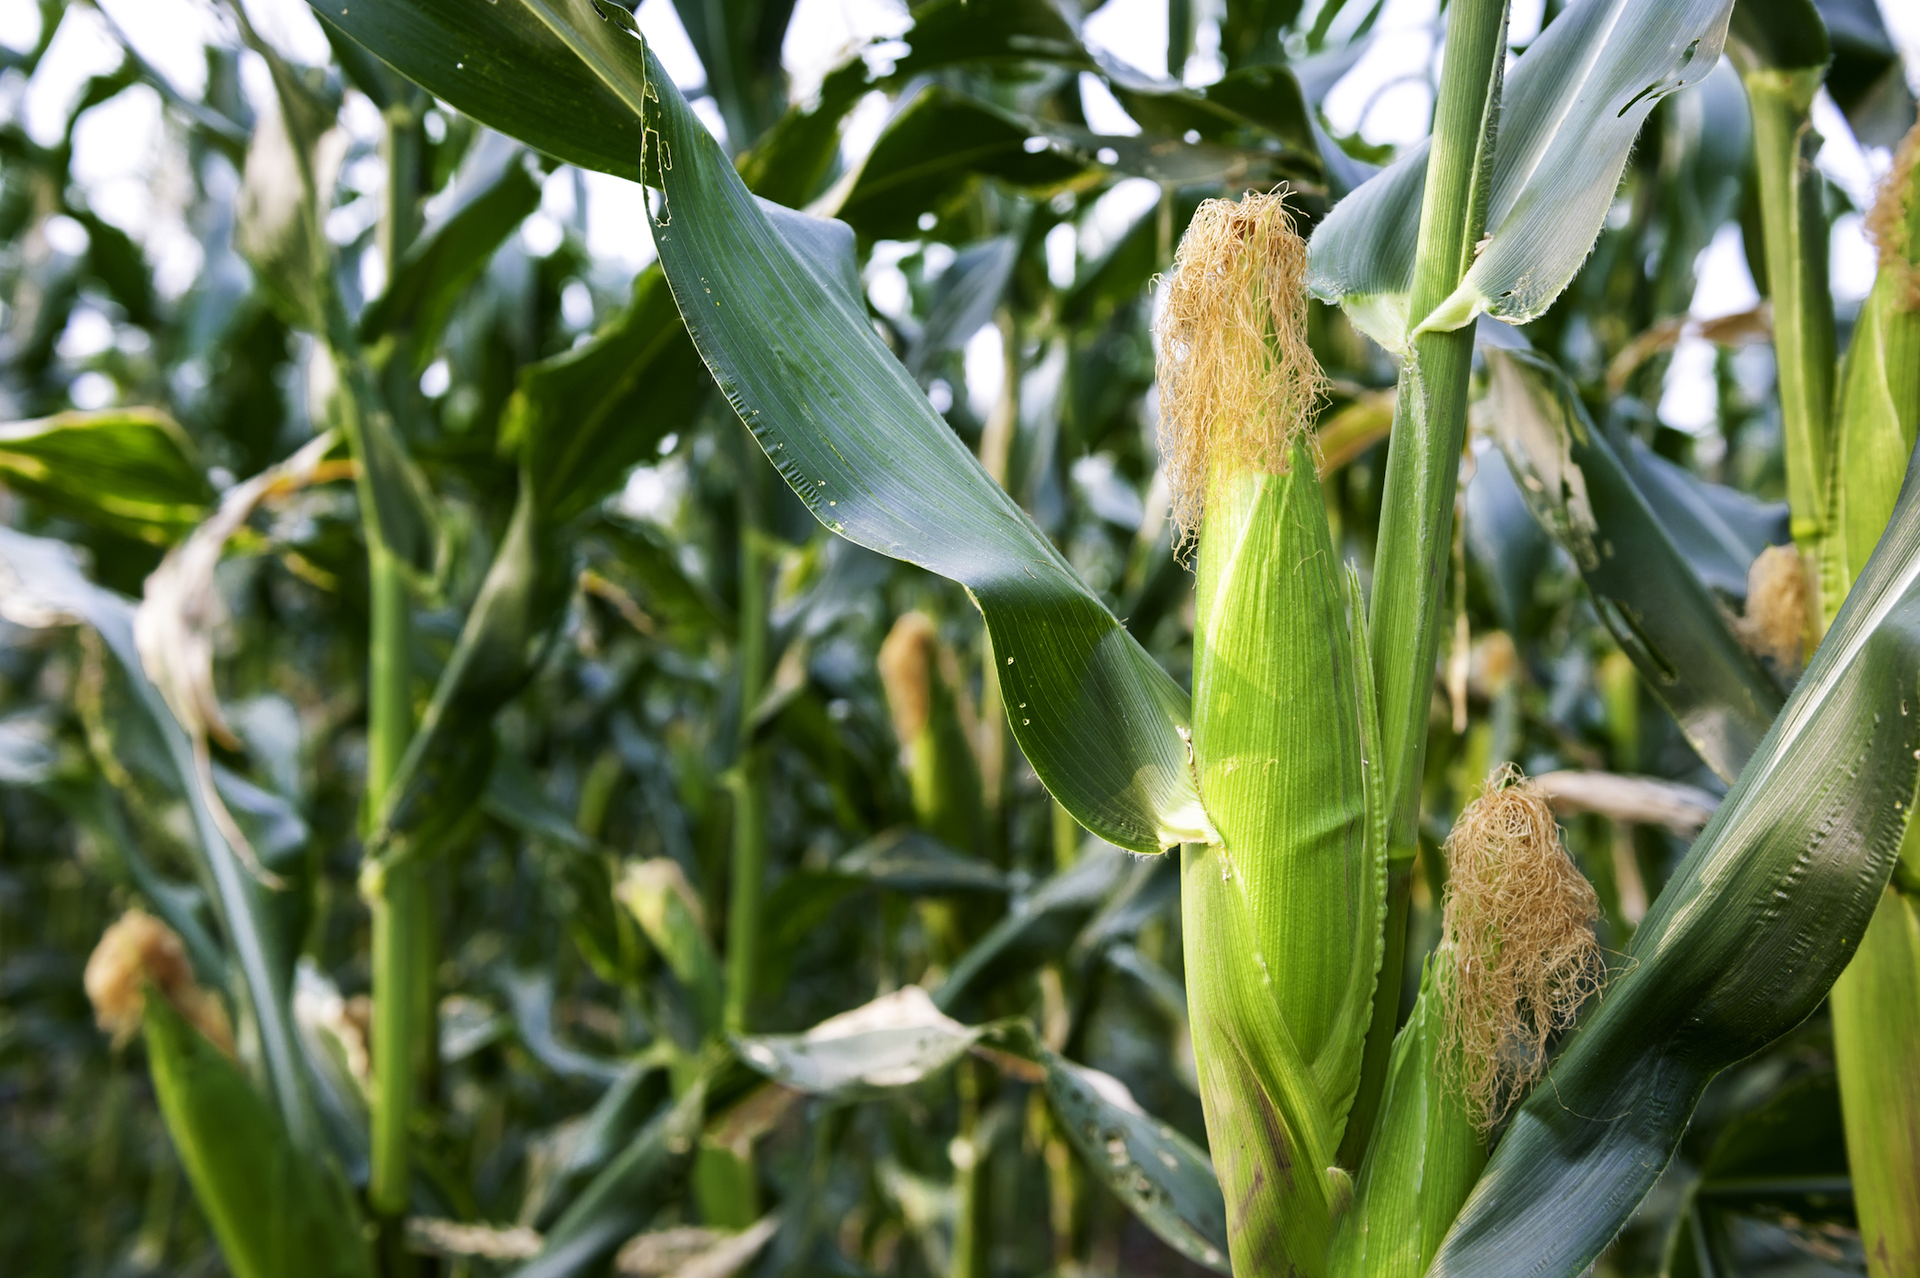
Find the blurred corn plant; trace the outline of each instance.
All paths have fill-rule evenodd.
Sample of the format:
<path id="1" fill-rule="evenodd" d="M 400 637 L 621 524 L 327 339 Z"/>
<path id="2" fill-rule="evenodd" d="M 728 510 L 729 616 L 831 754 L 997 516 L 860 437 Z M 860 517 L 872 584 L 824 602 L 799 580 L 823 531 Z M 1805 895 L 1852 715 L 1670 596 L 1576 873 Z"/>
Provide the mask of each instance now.
<path id="1" fill-rule="evenodd" d="M 1890 39 L 1867 5 L 1574 0 L 1516 49 L 1504 4 L 1452 0 L 1429 141 L 1394 152 L 1339 133 L 1325 97 L 1374 40 L 1382 5 L 1168 5 L 1164 76 L 1086 43 L 1077 12 L 1027 0 L 932 0 L 804 85 L 781 62 L 792 4 L 677 5 L 704 79 L 676 84 L 618 0 L 375 0 L 316 8 L 304 45 L 274 8 L 224 9 L 207 42 L 205 90 L 182 88 L 101 8 L 48 2 L 0 76 L 38 86 L 65 30 L 120 60 L 68 98 L 63 132 L 3 125 L 4 441 L 5 1028 L 8 1271 L 312 1273 L 1512 1273 L 1910 1272 L 1915 1259 L 1913 854 L 1916 519 L 1901 483 L 1916 429 L 1914 141 L 1908 139 L 1870 215 L 1880 274 L 1856 316 L 1831 307 L 1823 254 L 1842 195 L 1812 163 L 1821 86 L 1863 143 L 1896 143 L 1913 114 Z M 130 101 L 159 113 L 199 269 L 163 285 L 154 228 L 96 212 L 78 155 L 89 124 Z M 1661 389 L 1677 343 L 1718 342 L 1719 456 L 1661 422 Z M 1736 223 L 1769 308 L 1705 324 L 1687 319 L 1697 254 Z M 617 231 L 638 271 L 587 251 L 602 181 L 648 198 Z"/>

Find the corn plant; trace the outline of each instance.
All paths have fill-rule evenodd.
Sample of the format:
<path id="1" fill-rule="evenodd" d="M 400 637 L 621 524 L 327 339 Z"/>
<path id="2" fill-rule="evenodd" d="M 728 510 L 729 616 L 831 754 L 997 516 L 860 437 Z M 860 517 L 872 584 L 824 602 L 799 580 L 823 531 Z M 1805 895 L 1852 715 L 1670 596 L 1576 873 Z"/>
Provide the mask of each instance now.
<path id="1" fill-rule="evenodd" d="M 6 738 L 8 774 L 112 855 L 132 912 L 104 938 L 85 977 L 103 1028 L 124 1045 L 141 1023 L 158 1111 L 228 1267 L 236 1274 L 466 1272 L 794 1272 L 849 1263 L 914 1274 L 1117 1266 L 1115 1202 L 1187 1262 L 1233 1274 L 1581 1274 L 1642 1214 L 1659 1179 L 1683 1185 L 1661 1271 L 1725 1271 L 1713 1196 L 1771 1150 L 1713 1080 L 1801 1027 L 1828 998 L 1865 1264 L 1877 1275 L 1914 1267 L 1915 864 L 1906 836 L 1920 775 L 1914 635 L 1920 516 L 1903 484 L 1920 396 L 1913 310 L 1920 204 L 1911 138 L 1873 215 L 1880 274 L 1840 362 L 1807 120 L 1832 52 L 1820 12 L 1789 0 L 1574 0 L 1510 63 L 1505 3 L 1452 0 L 1431 138 L 1374 173 L 1315 114 L 1324 45 L 1338 2 L 1312 19 L 1231 3 L 1220 33 L 1230 72 L 1203 92 L 1113 68 L 1050 5 L 930 3 L 903 44 L 840 63 L 811 98 L 783 108 L 780 3 L 685 7 L 726 143 L 697 116 L 623 6 L 598 0 L 364 0 L 316 8 L 338 65 L 302 69 L 232 10 L 233 43 L 269 73 L 259 114 L 195 103 L 194 132 L 243 178 L 231 212 L 263 320 L 304 342 L 313 438 L 249 451 L 241 483 L 216 482 L 165 412 L 56 413 L 8 427 L 0 468 L 43 535 L 0 529 L 6 616 L 36 634 L 76 621 L 78 749 L 61 761 L 24 727 Z M 1644 178 L 1681 102 L 1727 102 L 1723 49 L 1750 103 L 1757 195 L 1749 229 L 1772 304 L 1789 521 L 1650 452 L 1624 414 L 1677 290 L 1674 247 L 1603 394 L 1578 368 L 1566 318 L 1610 318 L 1581 291 L 1656 275 L 1609 210 Z M 1642 769 L 1639 686 L 1726 797 L 1631 784 L 1644 851 L 1649 793 L 1694 841 L 1633 909 L 1604 826 L 1555 827 L 1571 791 L 1523 776 L 1520 678 L 1492 679 L 1469 735 L 1470 634 L 1488 609 L 1521 638 L 1551 540 L 1565 555 L 1563 611 L 1593 636 L 1615 767 Z M 357 742 L 312 803 L 216 693 L 217 566 L 243 543 L 329 599 L 309 649 L 352 693 Z M 1169 515 L 1125 549 L 1120 586 L 1059 519 L 1054 431 L 1118 376 L 1077 342 L 1097 328 L 1144 343 L 1150 286 L 1158 361 L 1157 473 Z M 591 336 L 515 338 L 553 281 L 516 292 L 508 238 L 561 162 L 641 184 L 659 259 Z M 1072 291 L 1041 270 L 1050 220 L 1124 173 L 1158 182 L 1160 201 Z M 354 245 L 333 235 L 343 85 L 379 110 L 380 210 Z M 964 242 L 919 320 L 877 314 L 860 272 L 877 239 Z M 634 463 L 678 449 L 702 488 L 675 546 L 606 505 Z M 1120 980 L 1178 1040 L 1126 1083 L 1091 1065 Z M 1008 384 L 984 421 L 928 391 L 983 323 L 1001 330 Z M 1146 130 L 1096 136 L 1060 96 L 1081 75 L 1105 83 Z M 316 968 L 345 928 L 370 1001 L 356 1028 Z M 868 93 L 901 94 L 868 154 L 840 156 L 842 124 Z M 555 1038 L 561 986 L 601 1013 L 603 1053 Z M 322 533 L 265 532 L 268 514 L 339 485 Z M 483 406 L 460 419 L 420 387 L 438 357 Z M 1169 5 L 1169 70 L 1191 49 L 1192 6 Z M 245 650 L 285 659 L 292 626 L 261 624 Z M 92 219 L 93 276 L 111 276 L 112 228 Z M 1442 652 L 1454 725 L 1432 712 Z M 370 260 L 387 282 L 370 301 L 352 283 Z M 843 639 L 861 673 L 822 674 Z"/>

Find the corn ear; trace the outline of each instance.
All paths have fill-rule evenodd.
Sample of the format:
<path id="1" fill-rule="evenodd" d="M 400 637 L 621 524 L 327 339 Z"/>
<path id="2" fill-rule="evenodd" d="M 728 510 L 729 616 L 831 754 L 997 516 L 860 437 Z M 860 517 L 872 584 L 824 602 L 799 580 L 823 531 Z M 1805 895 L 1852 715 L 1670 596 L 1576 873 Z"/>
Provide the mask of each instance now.
<path id="1" fill-rule="evenodd" d="M 1192 1029 L 1211 1148 L 1227 1202 L 1231 1257 L 1236 1273 L 1323 1273 L 1333 1223 L 1351 1186 L 1333 1161 L 1357 1085 L 1380 950 L 1384 900 L 1384 806 L 1372 780 L 1374 709 L 1357 584 L 1337 566 L 1317 476 L 1305 448 L 1296 444 L 1287 474 L 1217 468 L 1208 491 L 1197 569 L 1194 746 L 1203 800 L 1223 842 L 1185 848 L 1182 901 Z"/>
<path id="2" fill-rule="evenodd" d="M 980 767 L 969 741 L 967 718 L 955 689 L 959 681 L 957 663 L 951 651 L 939 642 L 934 623 L 926 614 L 915 611 L 900 616 L 879 652 L 879 669 L 910 785 L 916 817 L 921 827 L 954 848 L 967 851 L 984 851 L 984 800 Z"/>

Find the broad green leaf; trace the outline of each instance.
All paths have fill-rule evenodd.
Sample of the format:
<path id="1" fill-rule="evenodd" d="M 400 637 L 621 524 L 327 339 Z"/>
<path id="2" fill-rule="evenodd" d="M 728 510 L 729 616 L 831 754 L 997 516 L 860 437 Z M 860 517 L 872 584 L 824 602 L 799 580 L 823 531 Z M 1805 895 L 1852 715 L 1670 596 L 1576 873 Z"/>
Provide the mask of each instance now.
<path id="1" fill-rule="evenodd" d="M 719 1029 L 722 998 L 721 967 L 705 928 L 703 907 L 678 863 L 669 858 L 656 858 L 631 866 L 615 888 L 615 896 L 633 915 L 649 940 L 690 995 L 707 1031 Z"/>
<path id="2" fill-rule="evenodd" d="M 1430 1272 L 1486 1277 L 1578 1275 L 1615 1234 L 1667 1165 L 1701 1093 L 1714 1074 L 1790 1029 L 1817 1006 L 1856 950 L 1894 867 L 1920 778 L 1920 490 L 1910 484 L 1886 534 L 1791 697 L 1717 812 L 1636 932 L 1625 960 L 1602 999 L 1514 1119 Z"/>
<path id="3" fill-rule="evenodd" d="M 573 518 L 617 489 L 634 463 L 653 456 L 663 435 L 687 428 L 711 391 L 661 272 L 653 267 L 636 276 L 629 305 L 579 347 L 525 368 L 504 413 L 500 433 L 502 448 L 516 450 L 524 460 L 542 520 L 557 523 Z"/>
<path id="4" fill-rule="evenodd" d="M 165 547 L 199 523 L 214 494 L 182 429 L 164 413 L 143 407 L 91 412 L 69 412 L 42 419 L 0 425 L 0 484 L 41 504 L 49 512 Z"/>
<path id="5" fill-rule="evenodd" d="M 1615 456 L 1672 542 L 1706 587 L 1738 600 L 1746 597 L 1748 570 L 1754 558 L 1766 547 L 1785 543 L 1789 536 L 1787 509 L 1784 503 L 1763 503 L 1735 489 L 1707 481 L 1653 452 L 1640 438 L 1626 431 L 1609 436 L 1616 447 Z M 1904 453 L 1894 464 L 1904 465 Z M 1882 512 L 1892 506 L 1890 497 Z"/>
<path id="6" fill-rule="evenodd" d="M 511 1272 L 514 1278 L 569 1278 L 573 1275 L 597 1271 L 621 1244 L 647 1224 L 655 1211 L 673 1196 L 699 1136 L 705 1109 L 706 1087 L 704 1074 L 669 1105 L 663 1107 L 595 1177 L 546 1233 L 541 1254 Z"/>
<path id="7" fill-rule="evenodd" d="M 1575 0 L 1536 38 L 1507 74 L 1489 182 L 1486 234 L 1463 281 L 1430 315 L 1407 314 L 1428 151 L 1422 143 L 1338 204 L 1313 235 L 1313 290 L 1324 300 L 1341 302 L 1362 330 L 1391 349 L 1400 349 L 1418 332 L 1457 329 L 1484 312 L 1514 324 L 1542 315 L 1583 262 L 1600 230 L 1640 127 L 1661 97 L 1704 78 L 1719 57 L 1732 0 Z"/>
<path id="8" fill-rule="evenodd" d="M 886 832 L 847 852 L 834 863 L 834 872 L 889 889 L 914 893 L 961 891 L 1005 892 L 1008 888 L 1005 876 L 989 862 L 960 853 L 924 834 L 908 829 Z"/>
<path id="9" fill-rule="evenodd" d="M 542 153 L 579 166 L 637 180 L 640 176 L 641 122 L 615 89 L 597 78 L 567 41 L 539 19 L 537 6 L 513 0 L 477 7 L 460 0 L 376 0 L 344 5 L 310 2 L 321 22 L 344 33 L 407 78 L 459 110 Z"/>
<path id="10" fill-rule="evenodd" d="M 1069 1062 L 1043 1047 L 1038 1054 L 1046 1072 L 1044 1088 L 1061 1126 L 1089 1169 L 1164 1241 L 1189 1260 L 1220 1273 L 1228 1273 L 1226 1213 L 1221 1189 L 1205 1152 L 1169 1126 L 1145 1114 L 1123 1083 L 1108 1074 Z"/>
<path id="11" fill-rule="evenodd" d="M 872 1096 L 919 1082 L 953 1065 L 978 1042 L 983 1032 L 947 1017 L 920 986 L 906 986 L 865 1006 L 834 1017 L 801 1034 L 741 1038 L 737 1045 L 742 1058 L 757 1070 L 781 1084 L 809 1094 L 848 1099 Z"/>
<path id="12" fill-rule="evenodd" d="M 1180 185 L 1207 183 L 1259 185 L 1273 182 L 1272 154 L 1198 144 L 1168 144 L 1164 138 L 1099 135 L 1080 127 L 1025 117 L 935 84 L 919 93 L 891 120 L 833 211 L 865 236 L 907 239 L 921 235 L 920 217 L 929 212 L 942 223 L 963 210 L 983 177 L 992 177 L 1036 199 L 1097 184 L 1108 169 Z"/>
<path id="13" fill-rule="evenodd" d="M 405 254 L 383 293 L 362 311 L 358 325 L 360 340 L 371 343 L 387 334 L 406 329 L 414 349 L 417 373 L 429 361 L 458 296 L 481 271 L 496 249 L 540 203 L 541 177 L 535 157 L 496 133 L 479 140 L 454 178 L 451 206 L 429 222 Z"/>
<path id="14" fill-rule="evenodd" d="M 0 610 L 14 623 L 39 627 L 80 621 L 96 630 L 133 690 L 135 701 L 163 743 L 171 786 L 185 801 L 192 821 L 193 845 L 213 894 L 222 930 L 245 987 L 253 1032 L 258 1035 L 261 1063 L 283 1124 L 297 1147 L 311 1154 L 317 1139 L 288 1007 L 291 950 L 274 925 L 272 893 L 250 875 L 219 830 L 198 783 L 192 746 L 156 687 L 146 677 L 133 636 L 133 603 L 90 582 L 82 573 L 75 552 L 66 545 L 0 528 Z"/>
<path id="15" fill-rule="evenodd" d="M 1430 958 L 1412 1014 L 1395 1039 L 1379 1123 L 1367 1151 L 1350 1210 L 1339 1220 L 1332 1249 L 1333 1271 L 1347 1278 L 1421 1278 L 1484 1166 L 1487 1152 L 1473 1115 L 1446 1078 L 1441 1052 L 1440 1005 Z"/>
<path id="16" fill-rule="evenodd" d="M 290 1138 L 279 1114 L 262 1098 L 240 1068 L 180 1016 L 164 999 L 151 992 L 146 1000 L 145 1037 L 155 1093 L 171 1137 L 230 1271 L 238 1278 L 360 1278 L 373 1273 L 350 1190 L 329 1159 L 314 1159 Z"/>
<path id="17" fill-rule="evenodd" d="M 664 196 L 654 235 L 677 302 L 716 380 L 792 488 L 829 529 L 861 545 L 919 565 L 967 585 L 987 620 L 1013 734 L 1043 782 L 1085 827 L 1119 846 L 1146 853 L 1210 833 L 1188 766 L 1185 698 L 949 429 L 820 261 L 796 253 L 656 66 L 649 82 L 638 75 L 639 46 L 632 42 L 607 54 L 625 59 L 635 105 L 644 105 L 658 141 Z"/>
<path id="18" fill-rule="evenodd" d="M 1123 884 L 1128 870 L 1126 858 L 1114 847 L 1096 844 L 1084 851 L 1074 864 L 1041 884 L 1030 896 L 1014 902 L 1009 911 L 954 964 L 945 981 L 935 992 L 935 1000 L 942 1009 L 956 1008 L 980 976 L 1011 953 L 1024 947 L 1040 931 L 1062 916 L 1083 915 L 1095 909 Z"/>
<path id="19" fill-rule="evenodd" d="M 1745 763 L 1780 709 L 1779 688 L 1733 635 L 1723 611 L 1673 543 L 1609 443 L 1586 417 L 1584 408 L 1559 369 L 1529 350 L 1488 350 L 1489 409 L 1503 449 L 1539 522 L 1569 551 L 1586 580 L 1602 619 L 1677 721 L 1701 759 L 1730 781 Z"/>

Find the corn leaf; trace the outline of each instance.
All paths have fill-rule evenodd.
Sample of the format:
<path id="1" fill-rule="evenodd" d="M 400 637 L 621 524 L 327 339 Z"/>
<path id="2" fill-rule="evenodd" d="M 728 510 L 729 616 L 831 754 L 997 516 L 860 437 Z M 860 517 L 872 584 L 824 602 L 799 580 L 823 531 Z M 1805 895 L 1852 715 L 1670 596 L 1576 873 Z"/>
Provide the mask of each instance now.
<path id="1" fill-rule="evenodd" d="M 133 637 L 133 603 L 92 583 L 82 574 L 75 551 L 60 543 L 0 528 L 0 595 L 7 617 L 19 624 L 43 626 L 78 621 L 94 628 L 115 660 L 163 745 L 173 787 L 187 804 L 202 872 L 212 887 L 221 927 L 248 994 L 247 1005 L 259 1043 L 261 1062 L 283 1124 L 296 1146 L 311 1155 L 317 1140 L 288 1005 L 291 972 L 273 920 L 273 894 L 250 875 L 221 833 L 205 801 L 188 737 L 146 675 Z"/>
<path id="2" fill-rule="evenodd" d="M 294 1144 L 275 1110 L 260 1096 L 242 1070 L 155 993 L 146 999 L 145 1037 L 155 1093 L 174 1144 L 230 1271 L 238 1278 L 364 1278 L 372 1273 L 350 1189 L 329 1160 L 311 1158 Z"/>
<path id="3" fill-rule="evenodd" d="M 0 425 L 0 480 L 8 488 L 41 504 L 48 512 L 165 547 L 200 523 L 214 492 L 194 458 L 192 446 L 184 431 L 170 418 L 150 408 L 123 408 L 96 412 L 67 412 L 46 418 Z"/>
<path id="4" fill-rule="evenodd" d="M 541 1254 L 511 1272 L 514 1278 L 566 1278 L 596 1269 L 627 1239 L 647 1224 L 654 1212 L 672 1196 L 699 1136 L 705 1109 L 706 1087 L 703 1074 L 675 1100 L 662 1108 L 594 1178 L 546 1233 Z"/>
<path id="5" fill-rule="evenodd" d="M 360 340 L 370 343 L 391 332 L 408 329 L 418 369 L 430 358 L 457 297 L 480 272 L 496 249 L 540 202 L 541 179 L 536 158 L 499 135 L 490 133 L 479 140 L 453 180 L 454 198 L 451 206 L 428 224 L 407 251 L 382 295 L 369 303 L 358 319 Z"/>
<path id="6" fill-rule="evenodd" d="M 1704 78 L 1719 57 L 1732 0 L 1577 0 L 1558 15 L 1517 61 L 1506 79 L 1491 170 L 1485 235 L 1460 286 L 1428 315 L 1407 315 L 1428 152 L 1423 143 L 1340 202 L 1313 236 L 1313 287 L 1318 297 L 1343 304 L 1358 326 L 1390 349 L 1400 349 L 1414 332 L 1457 329 L 1484 312 L 1517 324 L 1541 315 L 1584 261 L 1611 205 L 1631 147 L 1652 107 L 1665 95 Z"/>
<path id="7" fill-rule="evenodd" d="M 977 1047 L 1020 1081 L 1041 1083 L 1063 1131 L 1088 1166 L 1156 1234 L 1187 1258 L 1218 1272 L 1227 1273 L 1227 1223 L 1221 1191 L 1205 1152 L 1167 1125 L 1146 1115 L 1121 1082 L 1107 1074 L 1069 1062 L 1039 1042 L 1030 1024 L 1018 1020 L 971 1027 L 945 1016 L 921 988 L 911 985 L 797 1035 L 761 1036 L 737 1040 L 743 1059 L 769 1078 L 809 1094 L 848 1100 L 872 1098 L 918 1084 L 944 1070 Z"/>
<path id="8" fill-rule="evenodd" d="M 1812 1012 L 1856 951 L 1894 867 L 1920 779 L 1920 491 L 1910 467 L 1908 484 L 1887 532 L 1797 688 L 1714 817 L 1637 930 L 1622 969 L 1513 1121 L 1430 1270 L 1434 1275 L 1573 1277 L 1590 1264 L 1665 1168 L 1706 1085 L 1719 1070 L 1764 1046 Z"/>
<path id="9" fill-rule="evenodd" d="M 1489 349 L 1490 406 L 1500 442 L 1534 514 L 1574 558 L 1591 591 L 1597 611 L 1704 761 L 1730 782 L 1762 739 L 1782 703 L 1778 687 L 1739 644 L 1718 604 L 1673 543 L 1604 436 L 1594 427 L 1562 373 L 1544 358 L 1525 350 Z"/>
<path id="10" fill-rule="evenodd" d="M 1226 1251 L 1227 1228 L 1224 1198 L 1206 1153 L 1169 1126 L 1147 1115 L 1120 1081 L 1099 1071 L 1076 1065 L 1042 1048 L 1046 1096 L 1070 1142 L 1082 1158 L 1150 1229 L 1187 1259 L 1220 1273 L 1229 1273 Z"/>
<path id="11" fill-rule="evenodd" d="M 709 368 L 790 486 L 830 531 L 966 584 L 987 619 L 1013 733 L 1048 789 L 1091 831 L 1122 847 L 1148 853 L 1203 834 L 1207 826 L 1187 763 L 1185 697 L 946 426 L 818 257 L 800 255 L 746 186 L 655 64 L 650 81 L 639 75 L 639 46 L 631 41 L 606 50 L 632 79 L 628 89 L 657 132 L 664 200 L 654 231 L 675 296 Z M 832 236 L 832 224 L 819 223 L 818 236 Z"/>
<path id="12" fill-rule="evenodd" d="M 1339 1221 L 1332 1248 L 1333 1271 L 1347 1278 L 1419 1278 L 1425 1270 L 1486 1162 L 1485 1144 L 1472 1116 L 1446 1077 L 1441 1058 L 1440 1012 L 1430 959 L 1413 1012 L 1394 1042 L 1379 1126 L 1369 1146 L 1351 1208 Z"/>

